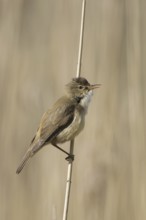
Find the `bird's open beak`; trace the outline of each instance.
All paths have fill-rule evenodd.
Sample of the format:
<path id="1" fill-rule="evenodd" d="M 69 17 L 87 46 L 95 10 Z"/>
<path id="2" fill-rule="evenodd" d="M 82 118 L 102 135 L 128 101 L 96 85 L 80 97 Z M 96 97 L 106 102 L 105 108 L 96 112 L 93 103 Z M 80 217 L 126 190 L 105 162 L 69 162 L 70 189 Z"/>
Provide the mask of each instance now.
<path id="1" fill-rule="evenodd" d="M 90 85 L 90 89 L 93 90 L 93 89 L 100 88 L 101 84 L 93 84 L 95 85 Z"/>

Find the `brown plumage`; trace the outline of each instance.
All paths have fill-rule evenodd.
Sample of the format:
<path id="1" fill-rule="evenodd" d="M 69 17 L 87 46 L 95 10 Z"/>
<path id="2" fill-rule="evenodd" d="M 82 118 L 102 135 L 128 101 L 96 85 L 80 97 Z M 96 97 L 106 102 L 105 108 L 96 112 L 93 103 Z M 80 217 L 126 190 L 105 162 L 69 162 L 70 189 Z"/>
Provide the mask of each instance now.
<path id="1" fill-rule="evenodd" d="M 74 139 L 74 137 L 80 133 L 84 126 L 84 120 L 88 105 L 92 94 L 91 93 L 92 89 L 99 87 L 99 84 L 94 85 L 90 85 L 86 79 L 79 77 L 81 78 L 76 78 L 71 81 L 67 86 L 67 94 L 59 99 L 51 108 L 46 111 L 41 120 L 40 125 L 37 131 L 35 136 L 32 141 L 28 150 L 24 156 L 21 162 L 16 171 L 17 174 L 19 174 L 25 165 L 29 158 L 33 156 L 37 152 L 44 146 L 50 143 L 53 145 L 57 145 L 59 143 L 63 143 L 70 140 Z"/>

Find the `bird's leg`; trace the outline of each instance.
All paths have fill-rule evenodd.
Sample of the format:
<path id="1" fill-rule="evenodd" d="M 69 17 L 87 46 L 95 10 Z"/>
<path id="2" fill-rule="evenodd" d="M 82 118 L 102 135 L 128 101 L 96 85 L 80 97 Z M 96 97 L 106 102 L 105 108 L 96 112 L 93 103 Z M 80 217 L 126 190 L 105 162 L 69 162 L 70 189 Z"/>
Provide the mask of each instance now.
<path id="1" fill-rule="evenodd" d="M 69 153 L 58 146 L 56 144 L 52 143 L 52 145 L 63 152 L 69 156 L 71 155 Z"/>
<path id="2" fill-rule="evenodd" d="M 64 150 L 54 143 L 52 143 L 52 145 L 61 151 L 68 155 L 65 159 L 68 161 L 73 161 L 74 159 L 74 155 L 68 153 L 68 152 Z"/>

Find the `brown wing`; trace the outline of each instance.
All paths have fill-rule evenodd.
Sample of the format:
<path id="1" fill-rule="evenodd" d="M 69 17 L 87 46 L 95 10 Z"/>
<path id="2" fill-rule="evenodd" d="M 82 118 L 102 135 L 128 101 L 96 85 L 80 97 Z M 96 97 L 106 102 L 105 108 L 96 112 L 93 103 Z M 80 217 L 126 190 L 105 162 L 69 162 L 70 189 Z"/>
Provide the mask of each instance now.
<path id="1" fill-rule="evenodd" d="M 70 99 L 66 98 L 67 97 L 62 97 L 54 104 L 52 108 L 47 111 L 43 116 L 40 123 L 40 126 L 34 139 L 35 145 L 33 142 L 32 152 L 35 153 L 47 143 L 51 142 L 51 140 L 52 140 L 64 129 L 73 121 L 75 108 L 75 103 L 71 102 Z M 42 144 L 36 144 L 38 142 Z"/>

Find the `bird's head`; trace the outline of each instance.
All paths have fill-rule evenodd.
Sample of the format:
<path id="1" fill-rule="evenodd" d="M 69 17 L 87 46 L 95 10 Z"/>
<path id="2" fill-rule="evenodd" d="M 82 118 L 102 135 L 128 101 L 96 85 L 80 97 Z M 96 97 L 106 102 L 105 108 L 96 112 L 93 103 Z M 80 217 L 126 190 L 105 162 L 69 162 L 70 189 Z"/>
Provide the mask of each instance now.
<path id="1" fill-rule="evenodd" d="M 71 82 L 70 82 L 66 85 L 67 89 L 67 91 L 68 95 L 74 98 L 78 98 L 81 99 L 87 96 L 89 95 L 87 94 L 91 94 L 93 90 L 100 87 L 100 84 L 95 84 L 91 85 L 86 79 L 82 77 L 77 77 L 79 78 L 73 78 Z"/>

